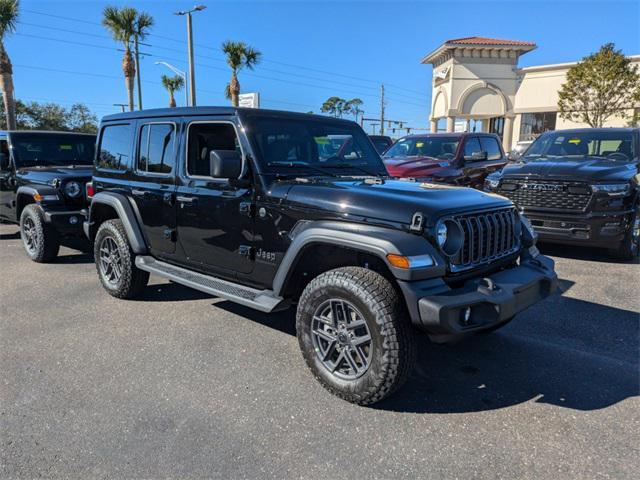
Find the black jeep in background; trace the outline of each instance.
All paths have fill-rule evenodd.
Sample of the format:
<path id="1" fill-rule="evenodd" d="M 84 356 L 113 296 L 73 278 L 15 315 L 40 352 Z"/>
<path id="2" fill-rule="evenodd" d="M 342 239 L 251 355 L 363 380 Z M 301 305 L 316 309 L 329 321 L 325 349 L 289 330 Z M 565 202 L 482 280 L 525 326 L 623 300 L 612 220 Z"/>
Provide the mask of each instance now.
<path id="1" fill-rule="evenodd" d="M 639 130 L 628 128 L 562 130 L 544 133 L 530 146 L 518 162 L 507 165 L 501 172 L 489 176 L 485 183 L 485 189 L 511 199 L 528 217 L 539 235 L 541 241 L 608 248 L 617 257 L 628 259 L 638 256 L 640 239 L 639 189 L 640 175 L 640 149 Z"/>
<path id="2" fill-rule="evenodd" d="M 19 224 L 21 237 L 27 255 L 36 262 L 49 262 L 57 256 L 61 240 L 65 237 L 84 237 L 82 227 L 84 216 L 82 211 L 88 205 L 84 186 L 91 178 L 96 135 L 65 132 L 31 131 L 0 132 L 0 221 Z"/>
<path id="3" fill-rule="evenodd" d="M 534 231 L 509 200 L 473 189 L 391 180 L 375 148 L 360 127 L 351 121 L 301 114 L 253 109 L 199 107 L 140 111 L 104 117 L 100 130 L 94 178 L 95 193 L 84 228 L 93 243 L 98 276 L 105 290 L 117 298 L 134 298 L 143 292 L 150 273 L 267 313 L 297 305 L 296 330 L 303 357 L 316 377 L 329 391 L 353 403 L 368 404 L 381 400 L 401 385 L 411 366 L 412 324 L 426 331 L 434 341 L 445 341 L 503 326 L 519 312 L 554 292 L 557 282 L 552 261 L 538 253 Z M 340 148 L 325 148 L 340 138 Z"/>

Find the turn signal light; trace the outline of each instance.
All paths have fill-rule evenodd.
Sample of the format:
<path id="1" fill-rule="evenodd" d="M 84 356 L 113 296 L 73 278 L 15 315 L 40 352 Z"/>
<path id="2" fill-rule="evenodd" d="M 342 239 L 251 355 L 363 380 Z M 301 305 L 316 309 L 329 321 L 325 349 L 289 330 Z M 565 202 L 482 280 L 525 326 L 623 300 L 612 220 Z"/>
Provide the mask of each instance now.
<path id="1" fill-rule="evenodd" d="M 403 269 L 410 269 L 410 261 L 408 257 L 400 255 L 392 254 L 387 254 L 387 259 L 392 266 Z"/>

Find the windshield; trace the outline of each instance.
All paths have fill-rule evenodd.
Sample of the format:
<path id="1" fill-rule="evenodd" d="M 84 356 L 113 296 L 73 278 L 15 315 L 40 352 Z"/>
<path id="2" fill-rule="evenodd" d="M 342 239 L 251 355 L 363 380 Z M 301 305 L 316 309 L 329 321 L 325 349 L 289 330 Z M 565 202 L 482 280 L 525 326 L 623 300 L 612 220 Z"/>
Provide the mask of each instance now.
<path id="1" fill-rule="evenodd" d="M 297 173 L 311 174 L 346 175 L 352 174 L 363 175 L 388 175 L 379 156 L 372 146 L 365 134 L 358 126 L 310 118 L 309 120 L 293 120 L 270 117 L 255 117 L 249 121 L 249 136 L 260 156 L 263 171 L 271 173 L 284 173 L 289 174 L 292 169 Z"/>
<path id="2" fill-rule="evenodd" d="M 94 159 L 95 143 L 95 137 L 88 135 L 29 133 L 11 133 L 11 144 L 14 159 L 18 168 L 27 167 L 44 166 L 92 165 Z"/>
<path id="3" fill-rule="evenodd" d="M 591 156 L 603 157 L 614 160 L 629 160 L 636 157 L 635 147 L 631 131 L 621 131 L 591 130 L 593 131 L 569 132 L 557 131 L 544 133 L 528 149 L 525 154 L 524 161 L 540 158 L 565 156 L 577 158 Z"/>
<path id="4" fill-rule="evenodd" d="M 424 156 L 445 160 L 454 158 L 459 144 L 459 139 L 452 137 L 410 137 L 398 140 L 384 155 L 385 158 L 396 157 L 401 157 Z"/>

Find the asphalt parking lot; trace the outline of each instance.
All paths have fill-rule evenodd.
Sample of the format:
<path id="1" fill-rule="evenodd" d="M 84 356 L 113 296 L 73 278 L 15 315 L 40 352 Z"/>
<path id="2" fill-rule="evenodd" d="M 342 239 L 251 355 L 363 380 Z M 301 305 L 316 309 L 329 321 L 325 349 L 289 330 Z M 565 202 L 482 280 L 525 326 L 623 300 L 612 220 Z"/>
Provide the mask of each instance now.
<path id="1" fill-rule="evenodd" d="M 309 374 L 299 352 L 292 321 L 293 311 L 268 316 L 153 277 L 142 301 L 120 301 L 108 296 L 99 285 L 91 255 L 65 248 L 56 264 L 38 265 L 25 258 L 15 226 L 0 226 L 0 408 L 0 477 L 147 478 L 175 477 L 274 478 L 437 478 L 636 478 L 640 467 L 639 337 L 640 304 L 640 264 L 612 262 L 600 254 L 573 248 L 545 247 L 556 260 L 563 294 L 539 303 L 496 334 L 478 336 L 454 346 L 435 346 L 420 336 L 417 368 L 403 389 L 384 402 L 367 408 L 351 405 L 328 394 Z"/>

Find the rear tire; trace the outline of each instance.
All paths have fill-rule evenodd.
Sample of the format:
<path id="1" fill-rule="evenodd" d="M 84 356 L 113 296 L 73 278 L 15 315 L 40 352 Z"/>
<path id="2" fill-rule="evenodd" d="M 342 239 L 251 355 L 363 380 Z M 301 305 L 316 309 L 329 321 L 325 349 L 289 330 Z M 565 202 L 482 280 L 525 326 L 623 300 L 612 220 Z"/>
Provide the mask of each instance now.
<path id="1" fill-rule="evenodd" d="M 147 285 L 149 277 L 149 273 L 139 269 L 135 265 L 135 255 L 132 250 L 122 223 L 119 219 L 105 221 L 101 224 L 97 232 L 94 244 L 94 256 L 98 275 L 103 286 L 108 293 L 116 298 L 129 299 L 139 296 Z"/>
<path id="2" fill-rule="evenodd" d="M 413 362 L 413 342 L 403 300 L 390 282 L 378 273 L 359 267 L 345 267 L 326 272 L 313 279 L 304 290 L 298 304 L 296 324 L 299 343 L 304 359 L 318 381 L 333 394 L 347 401 L 362 405 L 374 404 L 397 390 L 405 382 Z"/>
<path id="3" fill-rule="evenodd" d="M 20 233 L 24 249 L 28 257 L 35 262 L 40 263 L 46 263 L 50 262 L 56 258 L 59 252 L 60 244 L 58 233 L 49 225 L 45 223 L 41 208 L 33 203 L 25 207 L 20 216 Z"/>

